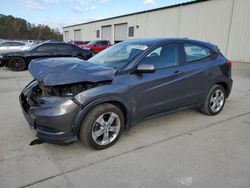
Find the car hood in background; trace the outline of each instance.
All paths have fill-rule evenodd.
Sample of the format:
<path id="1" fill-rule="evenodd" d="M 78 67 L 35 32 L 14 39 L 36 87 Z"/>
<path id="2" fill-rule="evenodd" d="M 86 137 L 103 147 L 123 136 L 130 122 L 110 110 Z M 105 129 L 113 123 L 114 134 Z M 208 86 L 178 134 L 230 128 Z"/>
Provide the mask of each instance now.
<path id="1" fill-rule="evenodd" d="M 69 84 L 83 82 L 96 82 L 112 80 L 115 75 L 116 70 L 104 66 L 93 64 L 77 58 L 46 58 L 34 60 L 30 63 L 29 67 L 29 71 L 34 78 L 40 82 L 41 82 L 46 86 L 52 86 Z"/>

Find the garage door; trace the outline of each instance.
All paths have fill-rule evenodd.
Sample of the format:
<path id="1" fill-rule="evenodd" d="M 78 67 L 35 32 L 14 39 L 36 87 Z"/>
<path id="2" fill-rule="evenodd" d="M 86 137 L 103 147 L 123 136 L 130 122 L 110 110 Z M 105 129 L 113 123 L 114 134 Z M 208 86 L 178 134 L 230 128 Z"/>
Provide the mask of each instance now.
<path id="1" fill-rule="evenodd" d="M 69 37 L 69 31 L 65 31 L 64 34 L 64 41 L 67 42 L 70 40 Z"/>
<path id="2" fill-rule="evenodd" d="M 79 28 L 78 30 L 74 30 L 74 40 L 81 40 L 81 30 Z"/>
<path id="3" fill-rule="evenodd" d="M 112 36 L 111 30 L 111 26 L 110 25 L 108 26 L 102 26 L 102 38 L 103 40 L 107 40 L 111 41 L 111 34 Z"/>
<path id="4" fill-rule="evenodd" d="M 127 39 L 128 30 L 127 23 L 123 24 L 117 24 L 113 27 L 115 27 L 115 42 L 120 42 Z"/>

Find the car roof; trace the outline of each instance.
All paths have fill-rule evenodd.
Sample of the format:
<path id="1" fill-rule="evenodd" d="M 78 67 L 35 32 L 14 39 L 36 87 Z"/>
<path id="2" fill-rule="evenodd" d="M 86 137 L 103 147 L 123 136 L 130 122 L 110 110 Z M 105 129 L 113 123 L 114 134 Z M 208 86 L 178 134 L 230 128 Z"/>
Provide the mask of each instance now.
<path id="1" fill-rule="evenodd" d="M 61 44 L 65 45 L 69 45 L 73 47 L 78 47 L 74 45 L 69 43 L 61 42 L 43 42 L 41 43 L 40 43 L 36 45 L 34 45 L 34 47 L 29 50 L 32 50 L 36 48 L 46 44 L 50 44 L 61 45 Z"/>
<path id="2" fill-rule="evenodd" d="M 37 47 L 42 45 L 49 44 L 62 45 L 60 44 L 67 45 L 76 46 L 70 43 L 60 42 L 43 42 L 41 43 L 40 43 L 36 45 Z"/>
<path id="3" fill-rule="evenodd" d="M 141 39 L 130 39 L 125 41 L 130 42 L 139 42 L 144 43 L 150 45 L 155 45 L 163 43 L 174 42 L 183 42 L 192 43 L 206 47 L 214 51 L 218 51 L 218 47 L 215 45 L 208 42 L 201 41 L 192 39 L 184 38 L 143 38 Z"/>
<path id="4" fill-rule="evenodd" d="M 61 42 L 44 42 L 41 44 L 67 44 L 69 43 Z"/>
<path id="5" fill-rule="evenodd" d="M 22 43 L 27 44 L 25 42 L 21 41 L 10 41 L 4 40 L 6 41 L 1 41 L 0 43 L 6 43 L 6 42 L 10 43 L 14 43 L 19 42 L 17 43 Z"/>
<path id="6" fill-rule="evenodd" d="M 105 40 L 99 39 L 97 40 L 91 40 L 94 42 L 104 41 L 108 41 L 110 40 Z"/>

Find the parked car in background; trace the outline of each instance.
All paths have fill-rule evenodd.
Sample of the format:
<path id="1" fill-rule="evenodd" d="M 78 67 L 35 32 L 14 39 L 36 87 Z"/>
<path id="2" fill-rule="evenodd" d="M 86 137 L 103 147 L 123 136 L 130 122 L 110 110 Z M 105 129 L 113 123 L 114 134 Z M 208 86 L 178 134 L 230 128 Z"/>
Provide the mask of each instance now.
<path id="1" fill-rule="evenodd" d="M 87 48 L 91 49 L 92 53 L 95 54 L 96 54 L 107 48 L 111 46 L 111 45 L 110 41 L 106 40 L 97 40 L 89 42 L 87 45 L 84 45 L 85 48 Z"/>
<path id="2" fill-rule="evenodd" d="M 29 49 L 32 46 L 28 44 L 23 42 L 17 41 L 3 41 L 5 42 L 1 42 L 0 45 L 0 54 L 11 52 L 17 51 L 21 51 Z"/>
<path id="3" fill-rule="evenodd" d="M 84 46 L 87 45 L 89 41 L 71 41 L 67 43 L 72 44 L 73 44 L 81 48 L 82 48 L 86 47 Z"/>
<path id="4" fill-rule="evenodd" d="M 31 45 L 36 45 L 40 43 L 40 41 L 38 40 L 27 40 L 27 43 Z"/>
<path id="5" fill-rule="evenodd" d="M 225 58 L 217 47 L 209 43 L 186 39 L 145 39 L 121 42 L 105 50 L 94 56 L 86 62 L 75 58 L 61 58 L 41 60 L 30 64 L 29 70 L 34 80 L 25 87 L 20 96 L 20 103 L 24 114 L 31 127 L 37 130 L 37 137 L 51 143 L 71 143 L 79 138 L 88 146 L 98 149 L 104 149 L 114 144 L 119 138 L 123 130 L 129 130 L 132 126 L 145 119 L 187 108 L 199 109 L 207 115 L 215 115 L 221 112 L 232 88 L 231 67 L 231 62 Z"/>
<path id="6" fill-rule="evenodd" d="M 82 41 L 73 41 L 73 40 L 69 42 L 66 43 L 77 45 L 76 46 L 82 45 L 86 45 L 87 44 Z"/>
<path id="7" fill-rule="evenodd" d="M 41 43 L 51 43 L 49 42 L 53 43 L 51 42 L 60 43 L 65 43 L 63 41 L 51 39 L 49 40 L 45 40 L 38 42 Z"/>
<path id="8" fill-rule="evenodd" d="M 83 41 L 86 45 L 91 42 L 93 41 Z"/>
<path id="9" fill-rule="evenodd" d="M 21 71 L 26 69 L 31 61 L 31 60 L 39 58 L 58 57 L 78 57 L 78 58 L 86 60 L 93 56 L 90 50 L 80 48 L 74 45 L 65 43 L 56 42 L 52 42 L 50 43 L 42 43 L 30 48 L 30 49 L 24 51 L 9 53 L 2 54 L 2 56 L 0 56 L 0 62 L 2 66 L 5 66 L 10 68 L 11 70 L 16 71 Z"/>

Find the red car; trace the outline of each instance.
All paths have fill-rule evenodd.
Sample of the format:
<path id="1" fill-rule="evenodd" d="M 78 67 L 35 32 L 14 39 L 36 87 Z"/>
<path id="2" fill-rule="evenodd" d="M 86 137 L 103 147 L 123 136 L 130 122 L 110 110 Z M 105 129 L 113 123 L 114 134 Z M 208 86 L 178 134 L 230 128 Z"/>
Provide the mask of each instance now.
<path id="1" fill-rule="evenodd" d="M 84 45 L 85 48 L 89 48 L 92 52 L 94 54 L 98 53 L 103 50 L 111 46 L 111 45 L 110 41 L 106 40 L 96 40 L 94 41 L 93 41 L 89 43 L 86 45 Z"/>

